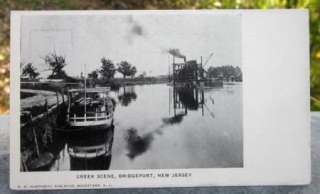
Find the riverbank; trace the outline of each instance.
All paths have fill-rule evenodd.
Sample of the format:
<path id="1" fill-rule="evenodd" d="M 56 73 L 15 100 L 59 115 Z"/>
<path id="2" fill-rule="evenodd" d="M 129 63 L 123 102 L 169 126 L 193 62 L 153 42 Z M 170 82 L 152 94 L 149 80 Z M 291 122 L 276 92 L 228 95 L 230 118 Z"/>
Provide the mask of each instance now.
<path id="1" fill-rule="evenodd" d="M 29 89 L 21 89 L 21 95 L 26 97 L 21 100 L 21 124 L 20 128 L 21 156 L 21 170 L 27 171 L 48 165 L 54 158 L 53 154 L 48 154 L 47 151 L 48 148 L 52 142 L 53 136 L 53 130 L 59 126 L 58 118 L 61 113 L 61 108 L 65 107 L 66 96 L 58 91 L 43 90 Z"/>
<path id="2" fill-rule="evenodd" d="M 102 79 L 90 80 L 89 78 L 89 85 L 90 83 L 90 82 L 99 85 L 108 85 L 110 86 L 112 90 L 116 90 L 121 87 L 125 86 L 142 85 L 161 84 L 169 83 L 169 81 L 168 77 L 163 76 L 161 77 L 155 77 L 137 78 L 114 78 L 110 80 L 106 80 Z"/>
<path id="3" fill-rule="evenodd" d="M 50 153 L 48 155 L 48 151 L 53 141 L 54 130 L 60 127 L 59 122 L 59 115 L 61 115 L 61 111 L 59 106 L 55 107 L 49 112 L 42 114 L 41 113 L 41 117 L 35 117 L 38 119 L 30 119 L 20 127 L 20 131 L 21 155 L 21 171 L 27 171 L 40 169 L 46 168 L 46 166 L 53 162 L 55 156 Z M 63 104 L 59 105 L 63 107 Z"/>
<path id="4" fill-rule="evenodd" d="M 166 84 L 171 82 L 168 76 L 158 76 L 156 77 L 148 77 L 140 78 L 142 77 L 126 78 L 113 78 L 108 80 L 104 79 L 93 79 L 87 78 L 87 86 L 100 85 L 110 86 L 112 90 L 116 90 L 122 86 L 144 85 L 159 84 Z M 84 83 L 83 80 L 78 80 L 75 82 L 70 83 L 62 82 L 41 82 L 37 81 L 33 82 L 23 82 L 20 87 L 24 89 L 43 90 L 54 91 L 65 92 L 65 88 L 78 87 L 83 87 Z M 242 83 L 235 81 L 223 81 L 219 80 L 211 81 L 213 80 L 208 80 L 203 83 L 209 87 L 220 87 L 223 85 L 233 85 L 237 83 Z"/>

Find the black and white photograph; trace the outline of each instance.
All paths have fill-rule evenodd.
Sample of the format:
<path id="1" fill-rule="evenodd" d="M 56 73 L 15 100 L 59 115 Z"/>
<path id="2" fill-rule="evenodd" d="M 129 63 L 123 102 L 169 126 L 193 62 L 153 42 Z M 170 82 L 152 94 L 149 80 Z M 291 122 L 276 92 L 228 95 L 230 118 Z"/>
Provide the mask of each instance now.
<path id="1" fill-rule="evenodd" d="M 241 14 L 182 14 L 171 12 L 167 14 L 132 14 L 128 13 L 124 14 L 113 14 L 41 15 L 43 16 L 27 15 L 21 16 L 20 39 L 20 172 L 43 171 L 165 169 L 244 168 L 243 142 L 243 108 L 242 85 L 243 79 L 242 64 Z"/>

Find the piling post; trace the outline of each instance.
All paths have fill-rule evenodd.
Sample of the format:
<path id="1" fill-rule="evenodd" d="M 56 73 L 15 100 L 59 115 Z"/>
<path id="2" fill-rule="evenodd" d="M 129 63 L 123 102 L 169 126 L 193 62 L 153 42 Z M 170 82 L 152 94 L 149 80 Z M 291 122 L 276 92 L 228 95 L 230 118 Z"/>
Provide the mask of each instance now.
<path id="1" fill-rule="evenodd" d="M 175 79 L 176 74 L 175 69 L 175 58 L 173 55 L 173 60 L 172 69 L 173 67 L 172 75 L 173 87 L 175 87 L 175 81 L 176 77 Z"/>
<path id="2" fill-rule="evenodd" d="M 61 91 L 62 98 L 62 102 L 65 103 L 64 94 L 64 88 L 62 88 Z"/>
<path id="3" fill-rule="evenodd" d="M 33 127 L 32 115 L 30 115 L 30 124 L 32 129 L 33 137 L 34 135 L 34 140 L 36 148 L 36 156 L 39 157 L 40 156 L 40 152 L 37 138 L 34 126 Z"/>
<path id="4" fill-rule="evenodd" d="M 29 171 L 27 166 L 26 161 L 25 162 L 22 158 L 21 160 L 22 166 L 23 171 Z"/>
<path id="5" fill-rule="evenodd" d="M 197 75 L 197 79 L 196 77 L 197 81 L 197 85 L 199 85 L 199 81 L 200 79 L 199 78 L 201 75 L 200 71 L 202 71 L 202 68 L 203 58 L 201 55 L 200 60 L 200 67 L 197 67 L 197 71 L 196 69 Z"/>
<path id="6" fill-rule="evenodd" d="M 199 103 L 199 99 L 198 94 L 199 96 L 198 92 L 198 88 L 194 88 L 194 95 L 196 99 L 196 102 Z"/>
<path id="7" fill-rule="evenodd" d="M 56 91 L 57 104 L 57 108 L 59 105 L 59 98 L 58 91 Z"/>
<path id="8" fill-rule="evenodd" d="M 205 91 L 201 90 L 201 97 L 202 111 L 202 116 L 204 116 L 204 92 Z"/>
<path id="9" fill-rule="evenodd" d="M 177 102 L 176 95 L 176 89 L 174 85 L 173 88 L 173 102 L 174 116 L 176 116 L 176 102 L 177 104 L 176 100 Z"/>
<path id="10" fill-rule="evenodd" d="M 45 109 L 47 117 L 48 117 L 49 114 L 48 101 L 46 97 L 45 102 L 45 106 L 44 104 L 45 108 Z"/>
<path id="11" fill-rule="evenodd" d="M 40 155 L 39 147 L 38 143 L 37 138 L 34 127 L 32 127 L 33 134 L 36 147 L 36 156 L 39 157 Z"/>

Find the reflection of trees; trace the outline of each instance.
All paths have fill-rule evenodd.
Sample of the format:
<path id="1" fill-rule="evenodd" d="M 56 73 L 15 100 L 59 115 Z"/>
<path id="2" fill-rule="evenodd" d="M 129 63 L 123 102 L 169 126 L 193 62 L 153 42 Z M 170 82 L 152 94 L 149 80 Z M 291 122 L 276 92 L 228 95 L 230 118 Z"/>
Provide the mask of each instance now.
<path id="1" fill-rule="evenodd" d="M 137 99 L 137 95 L 134 90 L 134 86 L 126 86 L 122 88 L 122 91 L 120 91 L 120 95 L 118 97 L 119 102 L 124 106 L 128 106 L 132 101 Z"/>

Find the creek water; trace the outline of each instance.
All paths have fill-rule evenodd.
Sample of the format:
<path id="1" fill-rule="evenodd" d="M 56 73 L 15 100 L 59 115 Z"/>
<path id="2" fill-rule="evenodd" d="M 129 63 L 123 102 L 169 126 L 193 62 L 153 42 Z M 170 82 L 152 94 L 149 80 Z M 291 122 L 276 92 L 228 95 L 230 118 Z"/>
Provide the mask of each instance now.
<path id="1" fill-rule="evenodd" d="M 52 152 L 56 157 L 49 170 L 58 171 L 67 170 L 138 169 L 188 168 L 212 168 L 243 167 L 242 90 L 242 83 L 226 84 L 221 88 L 211 88 L 200 90 L 192 88 L 174 88 L 165 84 L 133 86 L 127 86 L 111 92 L 110 96 L 116 100 L 116 106 L 114 114 L 114 125 L 105 131 L 70 134 L 62 134 L 58 133 L 54 135 Z M 70 157 L 70 150 L 88 149 L 96 147 L 102 147 L 109 151 L 102 155 L 87 159 Z"/>

